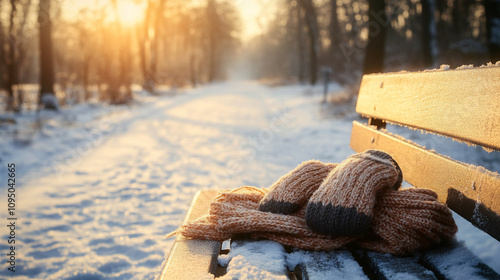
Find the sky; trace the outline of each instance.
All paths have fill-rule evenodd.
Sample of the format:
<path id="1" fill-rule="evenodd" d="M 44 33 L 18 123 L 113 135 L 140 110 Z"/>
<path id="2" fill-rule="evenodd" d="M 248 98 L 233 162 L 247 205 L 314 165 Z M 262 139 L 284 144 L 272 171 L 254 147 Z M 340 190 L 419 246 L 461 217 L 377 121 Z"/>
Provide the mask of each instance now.
<path id="1" fill-rule="evenodd" d="M 271 14 L 264 12 L 270 10 L 270 6 L 276 1 L 256 0 L 232 0 L 238 9 L 239 9 L 243 25 L 241 30 L 242 40 L 246 42 L 253 37 L 261 32 L 263 25 L 267 20 L 266 15 Z M 120 13 L 123 17 L 128 19 L 129 24 L 134 24 L 142 19 L 142 14 L 141 12 L 144 8 L 137 4 L 140 1 L 128 0 L 118 0 L 118 5 Z M 95 6 L 110 1 L 97 0 L 89 1 L 68 0 L 63 2 L 63 10 L 64 16 L 70 18 L 83 8 Z"/>
<path id="2" fill-rule="evenodd" d="M 260 1 L 238 0 L 234 0 L 237 6 L 240 10 L 241 15 L 243 24 L 242 29 L 242 36 L 244 41 L 248 40 L 261 32 L 261 26 L 259 26 L 259 15 L 263 9 L 261 5 Z"/>

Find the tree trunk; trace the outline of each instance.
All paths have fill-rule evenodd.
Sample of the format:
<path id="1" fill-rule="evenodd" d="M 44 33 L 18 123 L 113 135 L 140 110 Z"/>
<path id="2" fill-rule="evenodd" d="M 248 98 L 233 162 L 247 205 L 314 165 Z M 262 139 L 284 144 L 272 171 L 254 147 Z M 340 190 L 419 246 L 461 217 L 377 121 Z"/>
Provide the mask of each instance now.
<path id="1" fill-rule="evenodd" d="M 111 80 L 108 85 L 110 100 L 112 104 L 121 104 L 126 103 L 132 100 L 131 81 L 131 69 L 130 38 L 130 34 L 123 31 L 122 24 L 118 14 L 118 4 L 117 0 L 112 0 L 113 7 L 115 15 L 114 30 L 120 40 L 118 43 L 118 53 L 119 77 L 111 77 Z"/>
<path id="2" fill-rule="evenodd" d="M 51 31 L 50 6 L 50 0 L 40 0 L 39 5 L 39 15 L 38 22 L 39 20 L 40 55 L 40 101 L 44 101 L 43 95 L 50 95 L 54 96 L 54 76 L 53 55 Z M 56 110 L 57 108 L 56 104 L 48 102 L 43 102 L 46 109 L 51 109 Z M 54 98 L 48 98 L 47 100 L 54 100 Z"/>
<path id="3" fill-rule="evenodd" d="M 0 19 L 0 69 L 0 73 L 6 73 L 4 72 L 6 65 L 6 54 L 4 46 L 5 42 L 5 35 L 3 31 L 3 23 Z M 4 74 L 0 74 L 0 89 L 5 89 L 6 87 L 6 82 Z M 0 14 L 2 14 L 2 5 L 3 1 L 0 1 Z"/>
<path id="4" fill-rule="evenodd" d="M 23 81 L 23 76 L 20 72 L 24 65 L 27 52 L 27 49 L 24 43 L 26 40 L 20 40 L 16 42 L 16 47 L 17 51 L 16 56 L 16 71 L 15 75 L 17 76 L 17 85 L 18 83 L 17 92 L 17 108 L 14 110 L 17 112 L 21 112 L 24 99 L 24 90 L 21 85 Z M 29 17 L 30 17 L 31 1 L 32 0 L 28 0 L 23 3 L 22 9 L 23 11 L 23 16 L 19 25 L 18 30 L 18 36 L 21 35 L 22 37 L 25 33 L 25 27 Z"/>
<path id="5" fill-rule="evenodd" d="M 148 68 L 148 58 L 146 54 L 146 46 L 150 43 L 149 34 L 149 23 L 151 15 L 152 5 L 151 0 L 148 0 L 144 21 L 144 26 L 143 24 L 142 29 L 139 25 L 137 28 L 137 35 L 139 46 L 139 57 L 141 69 L 143 76 L 143 83 L 142 87 L 147 91 L 152 93 L 153 89 L 149 83 Z"/>
<path id="6" fill-rule="evenodd" d="M 90 68 L 90 63 L 89 59 L 91 59 L 87 56 L 86 56 L 84 62 L 83 60 L 82 75 L 82 81 L 84 92 L 84 100 L 87 101 L 90 99 L 91 95 L 90 88 L 89 90 Z"/>
<path id="7" fill-rule="evenodd" d="M 160 38 L 160 31 L 162 24 L 163 15 L 165 0 L 160 0 L 159 5 L 156 11 L 154 27 L 154 33 L 150 47 L 151 47 L 150 52 L 150 64 L 148 76 L 150 80 L 150 82 L 153 86 L 153 92 L 155 85 L 159 80 L 157 74 L 157 62 L 159 59 L 159 53 L 158 49 Z"/>
<path id="8" fill-rule="evenodd" d="M 149 92 L 154 93 L 156 85 L 160 80 L 157 74 L 157 63 L 159 60 L 159 53 L 158 48 L 160 40 L 160 31 L 162 26 L 163 14 L 166 0 L 160 0 L 157 7 L 153 7 L 153 2 L 149 0 L 146 12 L 142 34 L 138 34 L 141 39 L 139 41 L 139 51 L 144 80 L 143 88 Z M 154 14 L 154 21 L 152 24 L 154 34 L 150 35 L 150 30 L 153 12 Z M 146 50 L 146 46 L 150 46 L 148 50 Z"/>
<path id="9" fill-rule="evenodd" d="M 490 52 L 490 57 L 492 64 L 500 60 L 500 0 L 484 0 L 483 5 L 484 3 L 486 20 L 487 36 L 488 44 Z"/>
<path id="10" fill-rule="evenodd" d="M 87 47 L 88 42 L 87 41 L 89 33 L 84 25 L 80 24 L 78 29 L 79 33 L 79 45 L 82 52 L 82 67 L 81 71 L 82 79 L 82 84 L 84 92 L 84 101 L 88 101 L 90 98 L 89 81 L 90 83 L 90 65 L 91 55 L 89 50 Z"/>
<path id="11" fill-rule="evenodd" d="M 330 37 L 330 43 L 329 52 L 332 59 L 332 64 L 333 68 L 337 70 L 339 69 L 338 65 L 339 61 L 340 50 L 341 34 L 339 22 L 338 18 L 337 5 L 337 0 L 331 0 L 330 3 L 331 8 L 330 15 L 330 25 L 329 29 Z"/>
<path id="12" fill-rule="evenodd" d="M 217 73 L 217 49 L 218 45 L 217 43 L 218 27 L 219 29 L 218 22 L 218 17 L 215 5 L 216 5 L 215 0 L 208 0 L 207 9 L 207 13 L 208 25 L 207 23 L 208 31 L 208 82 L 212 82 L 216 79 Z"/>
<path id="13" fill-rule="evenodd" d="M 316 83 L 317 79 L 318 62 L 319 46 L 319 31 L 318 27 L 316 11 L 312 0 L 299 0 L 299 4 L 305 12 L 306 25 L 308 30 L 309 36 L 309 54 L 310 72 L 309 81 L 312 85 Z"/>
<path id="14" fill-rule="evenodd" d="M 130 50 L 131 40 L 131 33 L 126 33 L 120 30 L 120 38 L 122 38 L 122 41 L 120 45 L 120 69 L 121 67 L 120 76 L 120 86 L 124 87 L 125 92 L 123 97 L 121 97 L 120 103 L 125 102 L 129 102 L 133 99 L 132 92 L 132 55 Z"/>
<path id="15" fill-rule="evenodd" d="M 385 11 L 385 0 L 369 0 L 369 19 L 368 24 L 369 32 L 368 41 L 365 52 L 365 56 L 363 70 L 363 74 L 375 73 L 379 73 L 383 72 L 384 63 L 385 45 L 386 32 L 388 23 L 387 17 Z"/>
<path id="16" fill-rule="evenodd" d="M 301 9 L 297 7 L 295 8 L 294 8 L 297 20 L 296 31 L 296 37 L 298 52 L 298 78 L 301 83 L 305 81 L 305 69 L 306 65 L 305 58 L 306 54 L 305 53 L 305 48 L 303 36 L 304 35 L 303 28 L 304 27 L 303 20 L 303 14 Z"/>
<path id="17" fill-rule="evenodd" d="M 6 110 L 9 111 L 14 110 L 14 87 L 18 82 L 18 75 L 16 53 L 16 39 L 14 27 L 14 20 L 16 16 L 17 10 L 17 0 L 11 0 L 11 11 L 9 19 L 9 39 L 8 43 L 9 49 L 7 61 L 7 74 L 8 72 L 7 85 L 8 97 L 6 106 Z"/>
<path id="18" fill-rule="evenodd" d="M 192 45 L 190 49 L 189 62 L 189 68 L 191 85 L 194 87 L 196 87 L 197 83 L 196 66 L 196 59 L 195 55 L 194 48 Z"/>
<path id="19" fill-rule="evenodd" d="M 423 63 L 424 67 L 428 68 L 436 66 L 436 60 L 438 52 L 437 46 L 436 35 L 436 24 L 434 15 L 435 13 L 435 4 L 434 0 L 421 0 L 422 8 L 422 49 Z"/>

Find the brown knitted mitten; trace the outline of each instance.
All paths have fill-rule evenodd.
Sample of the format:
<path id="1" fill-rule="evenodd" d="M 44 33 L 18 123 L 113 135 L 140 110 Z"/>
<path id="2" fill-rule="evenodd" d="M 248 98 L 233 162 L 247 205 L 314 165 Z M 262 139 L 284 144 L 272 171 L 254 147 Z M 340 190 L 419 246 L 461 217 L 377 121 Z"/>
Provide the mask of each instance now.
<path id="1" fill-rule="evenodd" d="M 308 226 L 314 231 L 326 235 L 342 235 L 351 236 L 364 234 L 370 227 L 377 195 L 385 190 L 392 189 L 397 190 L 402 182 L 402 172 L 395 160 L 387 153 L 377 150 L 368 150 L 364 152 L 353 155 L 342 162 L 330 172 L 328 176 L 308 201 L 305 218 Z"/>
<path id="2" fill-rule="evenodd" d="M 279 214 L 289 214 L 293 213 L 306 204 L 308 200 L 321 184 L 330 172 L 337 164 L 329 163 L 324 163 L 314 160 L 304 162 L 272 184 L 270 191 L 260 202 L 258 209 L 261 211 Z"/>

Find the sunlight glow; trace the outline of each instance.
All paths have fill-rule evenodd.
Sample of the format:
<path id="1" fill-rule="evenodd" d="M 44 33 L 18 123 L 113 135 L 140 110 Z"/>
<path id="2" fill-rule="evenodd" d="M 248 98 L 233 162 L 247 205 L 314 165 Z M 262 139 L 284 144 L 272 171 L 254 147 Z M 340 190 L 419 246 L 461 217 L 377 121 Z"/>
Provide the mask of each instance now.
<path id="1" fill-rule="evenodd" d="M 106 15 L 105 21 L 109 23 L 118 19 L 123 26 L 129 28 L 134 27 L 141 23 L 144 19 L 147 1 L 127 0 L 116 0 L 117 6 L 117 13 L 115 13 L 112 1 L 108 0 L 90 0 L 86 1 L 72 0 L 64 0 L 62 5 L 63 15 L 66 19 L 70 20 L 76 17 L 83 10 L 87 10 L 94 13 L 97 16 L 99 12 L 104 10 Z M 251 38 L 260 34 L 266 29 L 267 25 L 272 19 L 275 12 L 279 7 L 277 1 L 259 0 L 232 0 L 240 12 L 242 23 L 241 29 L 242 40 L 247 43 Z M 187 2 L 202 6 L 206 5 L 206 0 L 192 0 Z"/>
<path id="2" fill-rule="evenodd" d="M 117 12 L 118 18 L 123 25 L 130 26 L 134 26 L 144 19 L 144 13 L 141 7 L 137 5 L 130 1 L 118 1 L 117 6 Z"/>
<path id="3" fill-rule="evenodd" d="M 236 0 L 236 7 L 240 10 L 240 14 L 242 18 L 243 24 L 243 31 L 242 29 L 243 39 L 246 41 L 253 37 L 262 32 L 261 27 L 259 24 L 259 14 L 261 11 L 261 7 L 258 1 Z"/>
<path id="4" fill-rule="evenodd" d="M 278 1 L 258 0 L 234 0 L 237 7 L 240 11 L 243 23 L 242 38 L 244 42 L 248 42 L 252 38 L 262 33 L 266 29 L 268 24 L 273 18 L 276 11 L 280 7 Z"/>

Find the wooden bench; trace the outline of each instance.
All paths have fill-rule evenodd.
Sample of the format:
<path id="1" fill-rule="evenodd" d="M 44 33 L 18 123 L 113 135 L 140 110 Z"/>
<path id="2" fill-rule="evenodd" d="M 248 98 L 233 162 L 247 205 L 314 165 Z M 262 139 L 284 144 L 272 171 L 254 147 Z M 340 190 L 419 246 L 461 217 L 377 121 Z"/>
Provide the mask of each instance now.
<path id="1" fill-rule="evenodd" d="M 379 74 L 365 75 L 362 80 L 356 108 L 357 112 L 368 118 L 367 125 L 354 121 L 350 145 L 354 151 L 359 152 L 369 149 L 379 149 L 390 153 L 400 165 L 406 181 L 416 187 L 428 188 L 437 192 L 439 200 L 447 204 L 451 209 L 494 238 L 500 241 L 500 176 L 483 168 L 459 162 L 424 148 L 385 130 L 386 123 L 394 123 L 450 137 L 457 140 L 482 146 L 487 149 L 500 151 L 500 67 L 430 72 Z M 349 279 L 354 277 L 370 279 L 449 279 L 500 279 L 498 274 L 482 262 L 463 245 L 455 240 L 412 257 L 400 257 L 360 250 L 338 250 L 330 252 L 303 252 L 304 258 L 298 262 L 295 268 L 279 267 L 273 270 L 289 279 Z M 178 236 L 159 279 L 209 279 L 223 275 L 227 271 L 216 262 L 219 255 L 257 241 L 236 241 L 220 243 L 212 241 L 188 240 Z M 199 191 L 195 197 L 186 219 L 190 220 L 206 213 L 210 202 L 217 192 L 213 191 Z M 290 255 L 300 250 L 285 248 Z"/>

